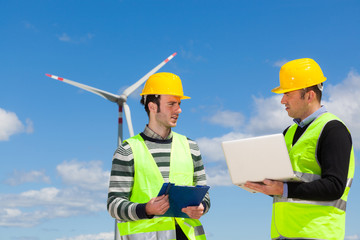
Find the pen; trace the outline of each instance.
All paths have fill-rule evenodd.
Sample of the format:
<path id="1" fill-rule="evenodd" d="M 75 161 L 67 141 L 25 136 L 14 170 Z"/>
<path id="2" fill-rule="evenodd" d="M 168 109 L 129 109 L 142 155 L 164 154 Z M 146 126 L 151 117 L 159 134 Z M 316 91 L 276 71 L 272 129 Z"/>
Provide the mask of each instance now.
<path id="1" fill-rule="evenodd" d="M 168 195 L 171 185 L 170 181 L 167 186 L 164 194 L 167 195 Z"/>

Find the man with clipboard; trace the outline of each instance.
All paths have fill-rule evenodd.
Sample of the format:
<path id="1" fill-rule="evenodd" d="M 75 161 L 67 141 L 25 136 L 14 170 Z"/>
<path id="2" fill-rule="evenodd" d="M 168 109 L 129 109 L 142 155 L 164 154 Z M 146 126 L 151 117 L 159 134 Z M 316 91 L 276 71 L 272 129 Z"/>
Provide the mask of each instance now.
<path id="1" fill-rule="evenodd" d="M 141 101 L 149 117 L 149 122 L 143 132 L 127 140 L 116 150 L 113 159 L 108 198 L 108 210 L 111 216 L 119 220 L 118 228 L 122 240 L 158 239 L 197 240 L 206 239 L 204 229 L 198 219 L 210 209 L 210 200 L 208 192 L 198 206 L 189 206 L 181 209 L 189 218 L 169 217 L 163 217 L 169 208 L 169 198 L 167 194 L 157 195 L 165 182 L 188 186 L 206 185 L 206 176 L 198 145 L 193 141 L 180 134 L 173 132 L 172 128 L 176 126 L 179 115 L 181 111 L 180 104 L 182 99 L 189 99 L 184 95 L 181 80 L 177 75 L 170 73 L 156 73 L 148 79 L 141 94 Z"/>

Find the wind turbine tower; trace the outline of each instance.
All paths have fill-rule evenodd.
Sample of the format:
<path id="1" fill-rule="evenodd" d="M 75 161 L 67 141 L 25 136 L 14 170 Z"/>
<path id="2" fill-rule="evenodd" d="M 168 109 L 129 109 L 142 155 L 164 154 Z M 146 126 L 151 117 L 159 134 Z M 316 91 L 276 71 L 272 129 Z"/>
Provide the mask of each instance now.
<path id="1" fill-rule="evenodd" d="M 123 110 L 124 110 L 129 132 L 130 137 L 134 136 L 134 132 L 131 117 L 130 109 L 127 103 L 127 97 L 131 94 L 145 82 L 150 76 L 156 72 L 161 68 L 174 57 L 177 53 L 175 52 L 158 65 L 145 75 L 132 85 L 124 90 L 121 95 L 117 95 L 83 84 L 50 74 L 46 74 L 46 76 L 53 78 L 85 90 L 96 94 L 108 100 L 117 104 L 119 109 L 118 126 L 118 134 L 117 145 L 119 146 L 123 139 Z M 114 239 L 116 240 L 120 239 L 119 232 L 117 226 L 117 220 L 115 220 L 115 235 Z"/>

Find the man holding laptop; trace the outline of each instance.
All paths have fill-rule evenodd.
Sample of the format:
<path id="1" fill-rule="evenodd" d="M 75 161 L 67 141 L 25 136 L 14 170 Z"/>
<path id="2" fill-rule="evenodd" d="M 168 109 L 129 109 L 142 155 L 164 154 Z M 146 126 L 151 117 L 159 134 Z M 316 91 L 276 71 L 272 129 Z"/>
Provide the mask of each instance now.
<path id="1" fill-rule="evenodd" d="M 321 99 L 324 81 L 326 80 L 319 65 L 313 59 L 305 58 L 291 61 L 283 65 L 280 71 L 280 86 L 271 90 L 276 93 L 284 94 L 281 101 L 289 115 L 293 118 L 295 123 L 284 131 L 285 140 L 293 168 L 297 176 L 301 176 L 301 182 L 287 182 L 268 180 L 264 180 L 262 184 L 251 182 L 246 182 L 245 187 L 273 196 L 273 212 L 271 228 L 271 239 L 344 239 L 345 231 L 345 217 L 346 203 L 354 172 L 354 156 L 350 132 L 339 118 L 328 112 L 325 107 L 321 105 Z"/>

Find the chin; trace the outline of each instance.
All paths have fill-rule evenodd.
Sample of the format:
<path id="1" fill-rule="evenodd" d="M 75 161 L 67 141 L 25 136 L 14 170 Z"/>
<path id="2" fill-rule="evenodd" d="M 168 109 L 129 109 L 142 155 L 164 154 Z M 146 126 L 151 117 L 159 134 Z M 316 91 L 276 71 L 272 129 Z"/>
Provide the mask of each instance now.
<path id="1" fill-rule="evenodd" d="M 287 111 L 288 116 L 291 117 L 292 117 L 292 113 L 289 111 Z"/>

